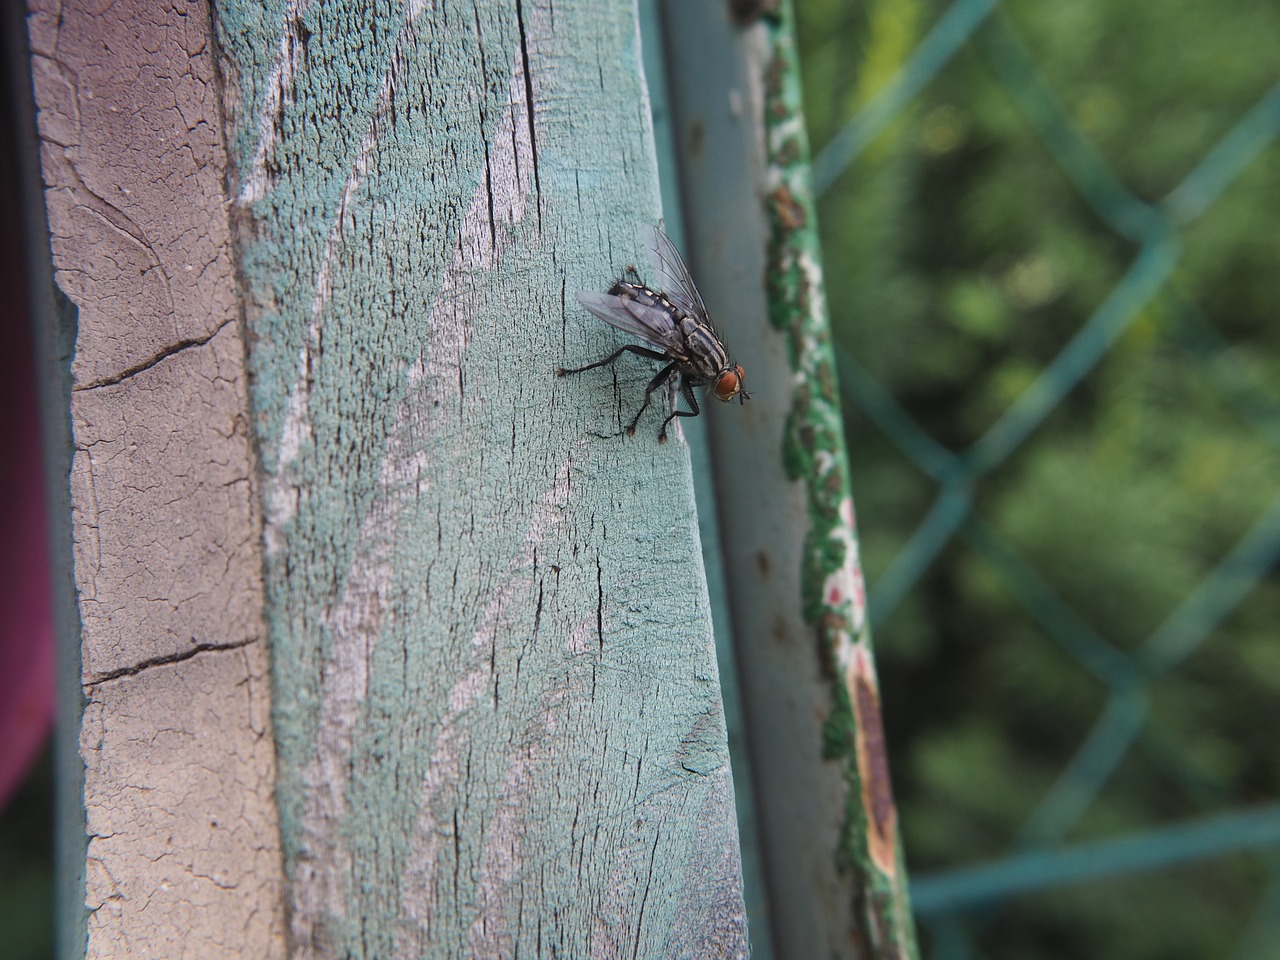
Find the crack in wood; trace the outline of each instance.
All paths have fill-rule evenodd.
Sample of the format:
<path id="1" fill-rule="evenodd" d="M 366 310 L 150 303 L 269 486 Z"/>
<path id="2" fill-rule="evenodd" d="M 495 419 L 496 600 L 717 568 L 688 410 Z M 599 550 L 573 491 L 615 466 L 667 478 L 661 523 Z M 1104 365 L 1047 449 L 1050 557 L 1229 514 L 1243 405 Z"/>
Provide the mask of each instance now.
<path id="1" fill-rule="evenodd" d="M 188 650 L 147 659 L 131 665 L 100 674 L 89 680 L 84 681 L 82 685 L 85 690 L 91 690 L 102 684 L 124 677 L 135 676 L 153 668 L 177 663 L 189 660 L 203 653 L 238 650 L 260 641 L 255 637 L 225 644 L 200 643 Z"/>
<path id="2" fill-rule="evenodd" d="M 236 322 L 236 318 L 228 318 L 206 336 L 181 340 L 153 356 L 109 376 L 73 386 L 71 391 L 79 392 L 119 385 L 132 378 L 189 349 L 207 345 L 230 324 Z"/>
<path id="3" fill-rule="evenodd" d="M 535 127 L 533 85 L 529 61 L 528 40 L 524 17 L 522 0 L 516 0 L 516 8 L 518 28 L 520 34 L 521 66 L 523 74 L 525 91 L 526 117 L 528 128 L 534 180 L 536 216 L 540 236 L 542 231 L 542 208 L 536 132 Z"/>

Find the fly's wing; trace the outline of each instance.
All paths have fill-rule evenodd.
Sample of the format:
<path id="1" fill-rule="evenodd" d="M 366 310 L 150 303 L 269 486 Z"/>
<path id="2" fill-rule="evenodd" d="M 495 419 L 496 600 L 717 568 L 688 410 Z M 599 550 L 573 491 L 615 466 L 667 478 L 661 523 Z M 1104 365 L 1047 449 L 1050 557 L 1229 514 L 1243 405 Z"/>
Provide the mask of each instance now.
<path id="1" fill-rule="evenodd" d="M 679 308 L 686 314 L 700 320 L 709 320 L 707 310 L 680 254 L 670 239 L 658 226 L 646 225 L 644 232 L 645 247 L 653 270 L 656 274 L 658 288 Z"/>
<path id="2" fill-rule="evenodd" d="M 578 302 L 592 314 L 612 326 L 639 338 L 664 351 L 677 355 L 684 353 L 683 339 L 669 312 L 611 294 L 591 291 L 580 291 L 575 294 Z"/>

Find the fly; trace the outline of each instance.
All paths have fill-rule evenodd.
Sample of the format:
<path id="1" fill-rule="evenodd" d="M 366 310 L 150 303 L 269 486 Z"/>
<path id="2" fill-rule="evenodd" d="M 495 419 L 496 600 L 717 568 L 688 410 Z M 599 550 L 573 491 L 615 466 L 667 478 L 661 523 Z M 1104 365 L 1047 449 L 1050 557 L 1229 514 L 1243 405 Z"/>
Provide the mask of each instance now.
<path id="1" fill-rule="evenodd" d="M 634 267 L 627 267 L 626 275 L 635 280 L 621 279 L 606 293 L 580 291 L 575 295 L 579 303 L 597 318 L 646 342 L 649 346 L 626 344 L 604 359 L 576 369 L 557 368 L 558 377 L 613 364 L 625 351 L 667 363 L 646 386 L 644 401 L 625 431 L 633 436 L 639 419 L 649 404 L 654 391 L 665 385 L 668 389 L 668 412 L 657 437 L 662 444 L 667 440 L 667 425 L 677 417 L 697 417 L 701 411 L 693 388 L 709 384 L 716 398 L 726 403 L 737 397 L 742 404 L 750 395 L 744 390 L 744 369 L 730 359 L 728 351 L 713 328 L 705 306 L 676 247 L 660 228 L 646 225 L 644 239 L 648 259 L 659 284 L 657 289 L 644 285 Z M 692 408 L 688 412 L 677 407 L 681 394 Z"/>

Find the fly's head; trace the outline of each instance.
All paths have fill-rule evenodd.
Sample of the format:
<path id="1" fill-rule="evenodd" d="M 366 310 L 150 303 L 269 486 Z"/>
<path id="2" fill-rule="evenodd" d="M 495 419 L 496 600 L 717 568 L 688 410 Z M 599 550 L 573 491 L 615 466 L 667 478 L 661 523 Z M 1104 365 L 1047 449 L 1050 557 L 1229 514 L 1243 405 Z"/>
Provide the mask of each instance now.
<path id="1" fill-rule="evenodd" d="M 736 396 L 742 404 L 751 396 L 744 390 L 745 374 L 743 368 L 739 365 L 735 364 L 720 371 L 714 382 L 713 389 L 715 395 L 721 402 L 731 402 Z"/>

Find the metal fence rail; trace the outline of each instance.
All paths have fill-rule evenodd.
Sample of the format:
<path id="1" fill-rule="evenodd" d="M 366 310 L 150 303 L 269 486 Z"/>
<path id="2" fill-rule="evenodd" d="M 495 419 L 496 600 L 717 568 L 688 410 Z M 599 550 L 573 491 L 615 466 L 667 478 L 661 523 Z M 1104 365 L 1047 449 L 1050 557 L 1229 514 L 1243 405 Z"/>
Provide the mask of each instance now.
<path id="1" fill-rule="evenodd" d="M 934 957 L 971 955 L 975 946 L 960 912 L 1048 886 L 1108 876 L 1251 849 L 1270 866 L 1271 883 L 1236 951 L 1243 957 L 1275 933 L 1280 896 L 1280 860 L 1269 854 L 1280 844 L 1280 806 L 1223 812 L 1212 818 L 1103 843 L 1060 847 L 1063 839 L 1093 805 L 1149 723 L 1152 686 L 1200 648 L 1280 560 L 1280 491 L 1229 553 L 1141 644 L 1126 649 L 1089 627 L 1066 600 L 975 511 L 975 492 L 986 475 L 1009 458 L 1098 364 L 1147 307 L 1156 301 L 1186 320 L 1179 332 L 1188 351 L 1205 357 L 1222 341 L 1209 321 L 1184 302 L 1169 281 L 1182 256 L 1180 237 L 1280 135 L 1280 83 L 1273 87 L 1204 153 L 1197 166 L 1156 204 L 1140 199 L 1068 118 L 1009 18 L 993 0 L 958 0 L 948 7 L 884 86 L 830 139 L 813 164 L 818 194 L 828 191 L 884 130 L 905 113 L 954 56 L 967 47 L 979 54 L 1077 192 L 1108 228 L 1137 247 L 1118 284 L 1024 392 L 974 444 L 956 454 L 937 442 L 846 349 L 840 353 L 840 370 L 847 401 L 873 422 L 911 464 L 938 484 L 933 505 L 870 591 L 871 622 L 883 622 L 957 537 L 983 558 L 1053 643 L 1104 686 L 1107 697 L 1095 723 L 1038 806 L 1023 825 L 1016 849 L 997 862 L 967 865 L 933 875 L 915 873 L 912 894 L 918 916 L 932 934 Z M 1205 364 L 1205 375 L 1228 404 L 1274 446 L 1280 447 L 1280 421 L 1273 398 L 1261 396 L 1227 366 Z M 842 266 L 828 257 L 830 273 Z"/>

